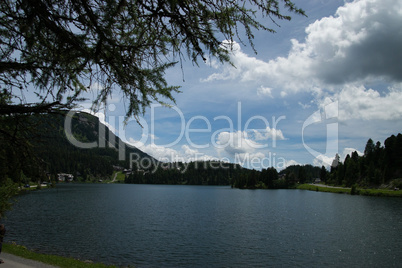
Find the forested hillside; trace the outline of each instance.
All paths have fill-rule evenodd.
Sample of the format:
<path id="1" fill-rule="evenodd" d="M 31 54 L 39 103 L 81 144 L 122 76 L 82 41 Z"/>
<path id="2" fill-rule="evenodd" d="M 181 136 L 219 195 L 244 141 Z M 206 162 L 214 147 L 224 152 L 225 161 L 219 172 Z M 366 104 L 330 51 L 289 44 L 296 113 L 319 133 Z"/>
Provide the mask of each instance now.
<path id="1" fill-rule="evenodd" d="M 78 148 L 68 141 L 64 127 L 66 117 L 65 114 L 50 114 L 26 117 L 20 122 L 8 122 L 10 125 L 9 129 L 16 128 L 23 130 L 19 132 L 19 141 L 29 141 L 29 143 L 16 142 L 17 146 L 0 140 L 0 174 L 1 178 L 11 178 L 13 181 L 25 183 L 30 180 L 36 181 L 40 180 L 44 181 L 55 180 L 58 173 L 68 173 L 74 175 L 75 180 L 85 181 L 110 177 L 114 170 L 114 166 L 119 166 L 123 168 L 129 168 L 129 154 L 134 153 L 142 157 L 148 158 L 156 161 L 146 154 L 136 148 L 125 145 L 125 160 L 120 162 L 119 158 L 118 145 L 120 141 L 119 138 L 109 134 L 109 130 L 106 126 L 101 125 L 105 133 L 105 140 L 100 143 L 99 136 L 99 131 L 100 123 L 98 118 L 86 113 L 76 113 L 72 119 L 71 126 L 74 139 L 84 143 L 93 142 L 105 145 L 87 149 Z M 109 140 L 111 136 L 113 140 Z"/>
<path id="2" fill-rule="evenodd" d="M 357 152 L 353 152 L 351 155 L 347 155 L 343 162 L 338 155 L 336 155 L 329 173 L 325 179 L 329 184 L 351 186 L 356 184 L 362 187 L 377 187 L 381 185 L 385 185 L 402 186 L 402 181 L 400 180 L 402 177 L 402 134 L 399 133 L 397 136 L 393 135 L 387 138 L 384 142 L 384 147 L 378 140 L 375 144 L 371 138 L 366 144 L 363 156 L 359 156 Z"/>

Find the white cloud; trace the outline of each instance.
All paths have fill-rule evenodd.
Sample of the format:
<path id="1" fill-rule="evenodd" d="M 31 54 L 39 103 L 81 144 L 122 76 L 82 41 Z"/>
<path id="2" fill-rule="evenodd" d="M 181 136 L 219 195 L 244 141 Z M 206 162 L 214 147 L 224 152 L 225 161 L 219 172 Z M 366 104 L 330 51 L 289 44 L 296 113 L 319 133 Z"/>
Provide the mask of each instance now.
<path id="1" fill-rule="evenodd" d="M 182 148 L 185 154 L 191 156 L 193 156 L 199 153 L 198 150 L 194 149 L 192 149 L 187 145 L 183 145 Z"/>
<path id="2" fill-rule="evenodd" d="M 267 126 L 265 130 L 252 130 L 252 133 L 253 131 L 255 141 L 259 141 L 271 139 L 276 140 L 285 140 L 285 138 L 281 130 L 274 129 Z"/>
<path id="3" fill-rule="evenodd" d="M 376 77 L 386 77 L 391 80 L 402 81 L 402 71 L 399 67 L 402 57 L 400 50 L 402 43 L 402 34 L 400 30 L 402 5 L 400 1 L 388 0 L 360 0 L 347 3 L 338 9 L 335 16 L 322 19 L 312 24 L 306 29 L 307 37 L 305 42 L 311 63 L 312 70 L 316 73 L 317 77 L 327 83 L 332 83 L 336 84 Z"/>
<path id="4" fill-rule="evenodd" d="M 216 142 L 216 147 L 218 151 L 222 152 L 222 151 L 233 157 L 237 155 L 249 154 L 254 152 L 257 148 L 258 149 L 266 147 L 266 145 L 260 144 L 254 141 L 248 137 L 247 132 L 239 131 L 235 132 L 222 132 L 217 135 Z"/>
<path id="5" fill-rule="evenodd" d="M 303 103 L 299 101 L 298 103 L 302 108 L 303 109 L 307 109 L 311 107 L 311 105 L 309 104 L 303 104 Z"/>
<path id="6" fill-rule="evenodd" d="M 193 149 L 187 145 L 182 145 L 181 150 L 177 150 L 173 148 L 165 147 L 151 142 L 150 144 L 145 144 L 141 141 L 138 141 L 132 138 L 129 138 L 128 143 L 136 147 L 142 151 L 150 155 L 156 159 L 163 162 L 184 162 L 199 161 L 218 160 L 218 158 L 206 154 L 198 151 L 197 149 Z"/>
<path id="7" fill-rule="evenodd" d="M 186 160 L 182 162 L 197 161 L 203 161 L 216 160 L 220 160 L 216 157 L 214 157 L 200 152 L 196 149 L 192 149 L 191 147 L 187 145 L 184 145 L 181 147 L 182 151 L 183 159 L 185 159 Z"/>
<path id="8" fill-rule="evenodd" d="M 308 90 L 305 82 L 321 85 L 337 84 L 374 79 L 385 77 L 393 81 L 402 81 L 402 70 L 399 65 L 402 60 L 402 54 L 400 50 L 402 46 L 402 33 L 399 28 L 402 23 L 402 3 L 391 0 L 357 0 L 338 8 L 335 15 L 317 20 L 306 28 L 306 37 L 303 43 L 292 39 L 292 48 L 287 58 L 278 58 L 269 62 L 268 75 L 275 77 L 279 83 L 286 79 L 300 84 L 292 83 L 289 88 Z"/>
<path id="9" fill-rule="evenodd" d="M 229 65 L 220 66 L 220 71 L 209 76 L 205 81 L 224 80 L 236 80 L 255 83 L 259 95 L 265 94 L 271 97 L 277 92 L 281 97 L 285 97 L 290 93 L 305 91 L 315 94 L 320 94 L 323 90 L 338 91 L 344 85 L 357 82 L 362 83 L 373 81 L 382 81 L 394 83 L 402 82 L 402 69 L 399 65 L 402 61 L 402 33 L 400 25 L 402 25 L 402 2 L 393 0 L 355 0 L 338 8 L 334 16 L 325 17 L 309 25 L 306 29 L 306 37 L 302 42 L 292 38 L 292 46 L 287 56 L 265 61 L 245 54 L 238 43 L 233 44 L 234 50 L 231 58 L 236 68 Z M 366 91 L 366 94 L 375 94 L 375 92 Z M 395 93 L 391 92 L 390 97 Z"/>
<path id="10" fill-rule="evenodd" d="M 335 154 L 333 157 L 329 157 L 321 154 L 322 155 L 318 155 L 314 160 L 313 158 L 313 165 L 318 166 L 325 166 L 326 168 L 330 168 L 334 159 L 335 159 Z M 356 151 L 360 157 L 361 156 L 364 154 L 358 150 L 354 148 L 344 148 L 342 154 L 340 154 L 340 161 L 343 162 L 347 155 L 350 155 L 350 157 L 352 153 Z"/>
<path id="11" fill-rule="evenodd" d="M 352 148 L 344 148 L 342 155 L 340 158 L 342 162 L 346 157 L 348 155 L 350 155 L 351 156 L 353 152 L 357 151 L 355 152 L 357 152 L 359 156 L 363 156 L 364 154 L 356 149 Z"/>
<path id="12" fill-rule="evenodd" d="M 268 139 L 277 140 L 284 140 L 285 138 L 281 130 L 273 129 L 275 128 L 266 127 L 266 129 L 260 130 L 252 129 L 248 131 L 226 132 L 221 132 L 217 135 L 216 140 L 216 146 L 218 150 L 223 151 L 234 157 L 237 154 L 249 154 L 254 152 L 258 149 L 263 149 L 268 147 L 268 143 L 261 143 L 261 141 L 267 141 Z"/>
<path id="13" fill-rule="evenodd" d="M 286 166 L 284 168 L 295 165 L 303 165 L 298 162 L 294 160 L 289 160 L 287 161 L 286 162 Z"/>
<path id="14" fill-rule="evenodd" d="M 333 157 L 332 158 L 322 154 L 313 159 L 313 165 L 316 166 L 326 166 L 324 167 L 329 168 L 331 166 L 335 156 Z"/>
<path id="15" fill-rule="evenodd" d="M 259 89 L 258 87 L 257 94 L 259 96 L 269 96 L 267 97 L 273 98 L 272 92 L 272 88 L 262 86 L 261 85 Z"/>
<path id="16" fill-rule="evenodd" d="M 261 142 L 270 139 L 285 139 L 281 131 L 268 127 L 264 130 L 252 130 L 248 132 L 244 131 L 230 132 L 222 132 L 217 135 L 216 140 L 216 150 L 220 156 L 230 160 L 235 163 L 239 164 L 244 167 L 252 169 L 258 169 L 267 168 L 271 166 L 274 166 L 281 169 L 286 167 L 286 160 L 282 157 L 277 157 L 275 153 L 268 151 L 268 143 Z"/>
<path id="17" fill-rule="evenodd" d="M 235 67 L 228 64 L 225 64 L 219 68 L 220 72 L 214 73 L 202 81 L 205 82 L 210 82 L 218 80 L 238 80 L 241 82 L 248 82 L 259 83 L 260 85 L 257 90 L 257 94 L 261 95 L 264 93 L 272 98 L 273 87 L 280 88 L 283 90 L 279 93 L 282 97 L 286 97 L 288 91 L 297 91 L 302 87 L 307 87 L 311 84 L 310 80 L 311 74 L 306 65 L 311 61 L 304 59 L 303 53 L 301 53 L 301 46 L 296 40 L 292 40 L 293 46 L 287 58 L 279 57 L 277 59 L 266 62 L 255 57 L 252 57 L 242 52 L 240 46 L 234 41 L 234 45 L 237 49 L 231 53 L 231 60 Z"/>
<path id="18" fill-rule="evenodd" d="M 339 100 L 339 120 L 344 121 L 353 119 L 374 120 L 376 119 L 381 120 L 393 120 L 402 118 L 402 94 L 402 87 L 398 88 L 398 87 L 389 88 L 388 92 L 387 92 L 382 95 L 377 91 L 372 89 L 367 89 L 363 86 L 345 85 L 340 92 L 336 93 L 331 97 L 327 97 L 320 101 L 320 106 L 325 106 L 325 103 L 332 99 Z"/>
<path id="19" fill-rule="evenodd" d="M 157 145 L 153 143 L 149 144 L 145 144 L 141 141 L 138 141 L 132 138 L 128 138 L 128 143 L 136 147 L 142 151 L 150 155 L 156 159 L 160 161 L 167 162 L 174 162 L 176 158 L 177 159 L 181 159 L 181 157 L 182 157 L 178 151 L 172 148 L 169 148 Z"/>

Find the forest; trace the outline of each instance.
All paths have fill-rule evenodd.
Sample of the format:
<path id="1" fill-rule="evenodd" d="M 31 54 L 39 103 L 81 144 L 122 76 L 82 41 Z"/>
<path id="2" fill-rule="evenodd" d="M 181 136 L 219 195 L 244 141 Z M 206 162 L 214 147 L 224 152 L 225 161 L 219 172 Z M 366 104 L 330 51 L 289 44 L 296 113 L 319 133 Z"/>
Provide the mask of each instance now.
<path id="1" fill-rule="evenodd" d="M 196 162 L 184 163 L 165 163 L 164 165 L 148 170 L 133 170 L 131 174 L 125 178 L 125 183 L 146 184 L 171 184 L 204 185 L 230 185 L 233 177 L 245 171 L 240 165 L 216 161 L 194 161 Z"/>
<path id="2" fill-rule="evenodd" d="M 135 168 L 126 176 L 125 183 L 144 184 L 177 184 L 200 185 L 230 185 L 235 188 L 246 189 L 281 189 L 294 188 L 297 183 L 301 183 L 312 182 L 315 178 L 319 178 L 323 168 L 307 165 L 302 166 L 298 165 L 290 166 L 279 172 L 273 167 L 261 170 L 257 170 L 244 168 L 237 164 L 228 163 L 216 161 L 198 161 L 187 163 L 166 163 L 162 165 L 164 167 L 151 167 L 146 170 Z"/>
<path id="3" fill-rule="evenodd" d="M 375 144 L 372 139 L 368 140 L 365 147 L 364 155 L 360 156 L 356 151 L 351 154 L 346 156 L 343 163 L 338 155 L 336 155 L 329 172 L 324 175 L 321 180 L 331 185 L 345 186 L 350 187 L 354 185 L 357 185 L 362 188 L 376 188 L 382 185 L 385 187 L 391 184 L 397 188 L 401 185 L 402 171 L 402 133 L 397 135 L 393 135 L 387 138 L 384 142 L 384 147 L 378 140 Z"/>
<path id="4" fill-rule="evenodd" d="M 360 188 L 402 188 L 402 134 L 399 133 L 397 136 L 393 135 L 387 138 L 384 143 L 384 147 L 378 140 L 375 144 L 371 138 L 367 141 L 363 155 L 359 155 L 357 151 L 347 155 L 343 161 L 340 158 L 339 153 L 335 155 L 333 162 L 329 170 L 323 166 L 321 168 L 308 165 L 298 165 L 290 166 L 278 173 L 274 168 L 270 168 L 259 171 L 249 171 L 237 174 L 232 179 L 232 187 L 253 189 L 260 188 L 266 189 L 293 188 L 298 184 L 319 182 L 327 185 L 349 187 L 356 186 Z"/>
<path id="5" fill-rule="evenodd" d="M 249 170 L 245 172 L 237 174 L 232 180 L 232 186 L 236 188 L 245 189 L 283 189 L 294 188 L 297 183 L 304 183 L 313 182 L 317 178 L 319 178 L 322 171 L 322 168 L 309 165 L 292 165 L 279 172 L 273 167 L 268 168 L 260 171 L 254 170 Z"/>

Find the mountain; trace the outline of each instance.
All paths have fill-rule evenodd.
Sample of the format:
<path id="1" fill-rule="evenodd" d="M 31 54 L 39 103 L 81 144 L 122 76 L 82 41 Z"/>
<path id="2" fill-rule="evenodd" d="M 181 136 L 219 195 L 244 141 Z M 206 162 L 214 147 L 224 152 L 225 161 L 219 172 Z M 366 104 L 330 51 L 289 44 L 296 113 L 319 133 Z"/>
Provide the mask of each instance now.
<path id="1" fill-rule="evenodd" d="M 108 127 L 101 123 L 97 117 L 86 113 L 75 113 L 70 118 L 67 112 L 60 114 L 46 114 L 27 117 L 18 125 L 21 130 L 19 134 L 29 141 L 29 145 L 17 149 L 7 144 L 0 152 L 0 158 L 4 161 L 0 166 L 0 173 L 4 177 L 9 177 L 16 181 L 38 180 L 38 178 L 45 180 L 50 178 L 54 180 L 60 172 L 71 174 L 77 179 L 84 181 L 96 179 L 110 178 L 115 169 L 130 169 L 130 155 L 135 155 L 135 159 L 158 163 L 155 159 L 138 149 L 125 143 L 113 134 Z"/>
<path id="2" fill-rule="evenodd" d="M 50 116 L 42 122 L 45 123 L 44 128 L 49 127 L 49 132 L 53 137 L 44 143 L 39 143 L 39 148 L 44 148 L 38 152 L 40 156 L 47 164 L 49 173 L 54 174 L 62 172 L 67 173 L 71 173 L 85 180 L 93 178 L 109 178 L 115 169 L 129 169 L 133 166 L 130 163 L 130 155 L 135 155 L 134 159 L 144 161 L 144 158 L 151 162 L 157 163 L 157 160 L 137 148 L 124 143 L 120 138 L 113 134 L 108 127 L 101 123 L 97 117 L 86 113 L 75 113 L 71 120 L 71 124 L 66 123 L 67 116 Z M 57 130 L 52 132 L 51 130 L 56 128 Z"/>

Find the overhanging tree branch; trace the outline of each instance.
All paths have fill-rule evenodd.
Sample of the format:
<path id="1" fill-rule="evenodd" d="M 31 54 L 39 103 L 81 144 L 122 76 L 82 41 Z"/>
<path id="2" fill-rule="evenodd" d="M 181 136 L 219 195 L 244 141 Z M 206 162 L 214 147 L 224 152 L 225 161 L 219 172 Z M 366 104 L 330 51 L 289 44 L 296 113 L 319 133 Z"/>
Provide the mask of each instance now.
<path id="1" fill-rule="evenodd" d="M 7 104 L 0 104 L 0 116 L 4 116 L 6 115 L 10 116 L 15 115 L 27 115 L 34 114 L 49 113 L 58 111 L 62 108 L 66 108 L 66 106 L 61 104 L 61 103 L 57 101 L 55 102 L 50 103 L 46 103 L 36 104 L 38 103 L 24 104 L 13 105 Z"/>
<path id="2" fill-rule="evenodd" d="M 257 21 L 256 12 L 273 20 L 268 22 L 276 24 L 274 19 L 290 20 L 290 14 L 304 14 L 304 10 L 297 8 L 291 0 L 249 0 L 245 1 L 227 0 L 217 1 L 201 0 L 187 1 L 155 0 L 139 1 L 113 0 L 107 1 L 87 0 L 5 0 L 0 2 L 0 34 L 1 38 L 0 63 L 0 89 L 6 89 L 11 95 L 17 84 L 20 90 L 33 90 L 49 103 L 60 102 L 65 95 L 80 94 L 90 88 L 93 83 L 97 83 L 101 89 L 95 99 L 95 106 L 106 103 L 109 93 L 116 89 L 121 91 L 128 102 L 126 117 L 141 115 L 152 102 L 158 102 L 164 104 L 169 101 L 174 102 L 174 93 L 179 91 L 177 87 L 168 85 L 165 76 L 166 69 L 175 65 L 177 55 L 181 62 L 185 53 L 196 65 L 199 59 L 204 60 L 208 54 L 223 62 L 230 62 L 229 51 L 221 46 L 222 36 L 231 42 L 237 36 L 241 41 L 239 28 L 243 26 L 247 39 L 253 48 L 253 30 L 274 31 L 265 20 Z M 3 107 L 3 114 L 24 113 L 35 109 L 31 103 L 24 106 L 9 107 Z M 38 103 L 37 111 L 46 111 L 46 107 Z M 282 12 L 281 7 L 289 10 Z M 46 99 L 53 95 L 53 99 Z"/>

